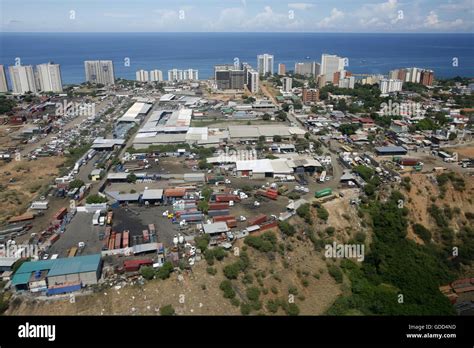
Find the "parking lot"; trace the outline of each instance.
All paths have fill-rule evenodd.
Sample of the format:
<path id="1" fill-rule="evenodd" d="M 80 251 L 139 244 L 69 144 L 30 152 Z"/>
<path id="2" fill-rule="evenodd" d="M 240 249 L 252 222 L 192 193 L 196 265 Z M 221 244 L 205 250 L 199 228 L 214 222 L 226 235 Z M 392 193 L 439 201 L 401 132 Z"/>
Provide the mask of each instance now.
<path id="1" fill-rule="evenodd" d="M 100 253 L 102 244 L 98 236 L 100 232 L 105 230 L 105 226 L 93 226 L 92 221 L 93 213 L 77 213 L 66 228 L 65 232 L 61 236 L 57 242 L 52 245 L 48 252 L 50 255 L 55 254 L 59 254 L 59 257 L 67 257 L 68 251 L 71 247 L 77 247 L 79 242 L 84 242 L 85 246 L 80 255 L 86 255 Z"/>

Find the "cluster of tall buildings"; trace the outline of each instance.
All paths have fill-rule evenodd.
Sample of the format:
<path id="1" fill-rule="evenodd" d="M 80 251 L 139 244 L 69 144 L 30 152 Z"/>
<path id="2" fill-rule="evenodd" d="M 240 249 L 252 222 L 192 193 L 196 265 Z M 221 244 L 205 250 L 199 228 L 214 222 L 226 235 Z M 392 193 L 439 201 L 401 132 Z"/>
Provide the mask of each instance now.
<path id="1" fill-rule="evenodd" d="M 413 67 L 411 68 L 398 69 L 390 71 L 389 76 L 390 79 L 395 79 L 400 80 L 404 82 L 418 83 L 422 84 L 426 86 L 432 86 L 434 79 L 434 71 L 430 70 Z"/>
<path id="2" fill-rule="evenodd" d="M 265 53 L 257 56 L 257 70 L 260 75 L 273 75 L 274 73 L 274 56 L 270 54 Z"/>
<path id="3" fill-rule="evenodd" d="M 242 90 L 246 86 L 251 93 L 257 93 L 259 90 L 259 72 L 253 69 L 251 65 L 247 63 L 240 64 L 230 64 L 216 65 L 214 69 L 214 77 L 217 90 Z"/>
<path id="4" fill-rule="evenodd" d="M 106 85 L 113 85 L 115 82 L 113 63 L 111 60 L 99 60 L 89 61 L 89 60 L 84 62 L 85 70 L 86 82 L 101 84 Z"/>
<path id="5" fill-rule="evenodd" d="M 403 81 L 399 79 L 384 79 L 386 78 L 379 80 L 379 85 L 381 93 L 381 94 L 385 94 L 402 91 L 403 83 Z"/>
<path id="6" fill-rule="evenodd" d="M 63 89 L 60 68 L 59 64 L 49 63 L 36 65 L 36 69 L 31 65 L 17 65 L 9 66 L 8 70 L 13 93 L 18 94 L 24 94 L 28 92 L 36 93 L 37 92 L 62 92 Z M 5 69 L 4 65 L 0 65 L 0 92 L 8 92 L 8 86 Z"/>
<path id="7" fill-rule="evenodd" d="M 168 80 L 173 82 L 188 81 L 196 81 L 199 79 L 198 76 L 198 70 L 190 69 L 181 70 L 179 69 L 170 69 L 172 70 L 168 70 Z"/>
<path id="8" fill-rule="evenodd" d="M 149 71 L 148 71 L 141 69 L 136 72 L 136 80 L 140 82 L 162 82 L 163 80 L 163 74 L 161 70 L 156 69 Z"/>
<path id="9" fill-rule="evenodd" d="M 319 75 L 321 66 L 320 64 L 314 61 L 310 61 L 308 62 L 299 62 L 295 63 L 294 72 L 295 74 L 302 75 L 306 77 L 314 76 L 314 77 Z"/>

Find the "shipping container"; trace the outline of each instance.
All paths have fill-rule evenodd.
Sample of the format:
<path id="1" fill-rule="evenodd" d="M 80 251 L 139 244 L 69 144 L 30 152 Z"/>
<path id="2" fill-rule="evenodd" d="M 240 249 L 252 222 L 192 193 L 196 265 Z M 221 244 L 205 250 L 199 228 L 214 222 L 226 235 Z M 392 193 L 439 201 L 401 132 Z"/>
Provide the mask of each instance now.
<path id="1" fill-rule="evenodd" d="M 229 211 L 228 209 L 226 210 L 209 210 L 208 212 L 208 216 L 212 217 L 219 216 L 224 216 L 229 215 Z"/>
<path id="2" fill-rule="evenodd" d="M 229 203 L 227 202 L 218 203 L 216 202 L 212 202 L 207 206 L 209 207 L 208 210 L 218 210 L 229 209 Z"/>
<path id="3" fill-rule="evenodd" d="M 187 222 L 199 222 L 203 220 L 203 215 L 201 214 L 197 215 L 185 215 L 181 216 L 181 219 L 186 221 Z"/>
<path id="4" fill-rule="evenodd" d="M 260 214 L 255 217 L 248 220 L 247 225 L 248 226 L 259 225 L 267 221 L 268 218 L 267 215 L 263 214 Z"/>
<path id="5" fill-rule="evenodd" d="M 123 232 L 122 243 L 123 248 L 127 248 L 129 245 L 129 232 L 130 231 L 126 230 Z"/>
<path id="6" fill-rule="evenodd" d="M 219 222 L 224 221 L 235 220 L 235 216 L 230 215 L 226 215 L 224 216 L 217 216 L 213 218 L 213 222 Z"/>
<path id="7" fill-rule="evenodd" d="M 150 234 L 154 234 L 156 233 L 155 226 L 154 224 L 150 224 L 149 223 L 148 228 L 150 232 Z"/>
<path id="8" fill-rule="evenodd" d="M 324 197 L 332 194 L 332 190 L 331 188 L 328 188 L 315 192 L 315 197 L 318 198 Z"/>
<path id="9" fill-rule="evenodd" d="M 108 250 L 109 248 L 109 250 L 113 250 L 115 246 L 115 238 L 116 232 L 112 232 L 112 234 L 109 240 Z"/>
<path id="10" fill-rule="evenodd" d="M 240 202 L 240 197 L 236 195 L 228 194 L 217 194 L 215 197 L 215 201 L 219 203 L 222 202 L 228 202 L 232 201 L 236 202 Z"/>
<path id="11" fill-rule="evenodd" d="M 67 213 L 67 208 L 62 208 L 58 210 L 53 217 L 53 220 L 62 220 L 62 219 Z"/>
<path id="12" fill-rule="evenodd" d="M 114 248 L 116 249 L 120 249 L 121 245 L 122 234 L 121 233 L 117 233 L 115 237 L 115 244 Z"/>
<path id="13" fill-rule="evenodd" d="M 68 253 L 68 257 L 71 258 L 69 257 L 74 257 L 77 253 L 77 249 L 78 251 L 77 247 L 71 247 L 71 248 Z"/>
<path id="14" fill-rule="evenodd" d="M 227 220 L 226 223 L 229 229 L 230 228 L 236 228 L 237 226 L 237 220 L 233 219 L 234 220 Z"/>
<path id="15" fill-rule="evenodd" d="M 138 271 L 142 266 L 152 266 L 153 264 L 153 260 L 151 259 L 141 259 L 137 260 L 128 260 L 124 261 L 124 267 L 125 271 L 130 272 Z"/>
<path id="16" fill-rule="evenodd" d="M 57 241 L 60 237 L 60 234 L 54 233 L 56 234 L 51 235 L 48 239 L 48 241 L 51 245 Z"/>
<path id="17" fill-rule="evenodd" d="M 110 210 L 107 214 L 107 222 L 106 220 L 107 225 L 111 225 L 112 223 L 113 216 L 113 212 L 111 211 Z"/>

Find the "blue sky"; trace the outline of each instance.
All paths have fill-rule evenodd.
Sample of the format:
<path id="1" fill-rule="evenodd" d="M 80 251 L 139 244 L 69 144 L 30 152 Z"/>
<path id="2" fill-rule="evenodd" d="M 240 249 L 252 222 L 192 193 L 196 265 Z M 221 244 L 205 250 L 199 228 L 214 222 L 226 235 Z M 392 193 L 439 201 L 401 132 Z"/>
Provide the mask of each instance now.
<path id="1" fill-rule="evenodd" d="M 454 32 L 465 33 L 474 31 L 474 0 L 299 0 L 291 1 L 273 0 L 131 0 L 0 0 L 1 11 L 0 30 L 11 32 L 434 32 Z"/>

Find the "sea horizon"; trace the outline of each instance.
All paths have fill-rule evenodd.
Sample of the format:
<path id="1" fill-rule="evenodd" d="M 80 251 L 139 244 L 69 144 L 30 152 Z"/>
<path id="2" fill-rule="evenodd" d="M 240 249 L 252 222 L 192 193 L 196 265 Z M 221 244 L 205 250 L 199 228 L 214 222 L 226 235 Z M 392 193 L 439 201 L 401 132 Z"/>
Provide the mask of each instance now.
<path id="1" fill-rule="evenodd" d="M 0 64 L 13 65 L 18 57 L 23 65 L 34 65 L 51 61 L 61 65 L 62 80 L 64 84 L 77 84 L 85 81 L 84 60 L 104 59 L 113 61 L 116 78 L 135 79 L 135 71 L 142 69 L 148 70 L 161 69 L 166 80 L 168 69 L 198 69 L 200 80 L 212 78 L 214 65 L 227 63 L 231 64 L 237 56 L 241 62 L 247 62 L 256 67 L 256 54 L 269 53 L 275 56 L 275 72 L 279 63 L 285 64 L 287 70 L 293 70 L 295 62 L 308 61 L 320 62 L 322 52 L 349 58 L 349 65 L 347 69 L 355 74 L 380 74 L 387 75 L 390 70 L 412 66 L 435 70 L 435 77 L 448 78 L 457 76 L 474 77 L 474 33 L 389 33 L 297 32 L 194 32 L 0 32 Z M 453 67 L 452 60 L 456 57 L 460 65 Z M 126 57 L 130 63 L 129 67 L 125 63 Z"/>

